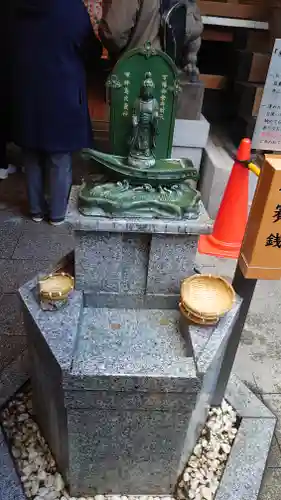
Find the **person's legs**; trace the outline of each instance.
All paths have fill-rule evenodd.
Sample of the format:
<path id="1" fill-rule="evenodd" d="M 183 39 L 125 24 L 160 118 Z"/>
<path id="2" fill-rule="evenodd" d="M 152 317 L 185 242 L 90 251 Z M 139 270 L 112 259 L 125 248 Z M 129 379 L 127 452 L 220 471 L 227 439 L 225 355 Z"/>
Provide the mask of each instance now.
<path id="1" fill-rule="evenodd" d="M 37 221 L 42 220 L 44 216 L 46 209 L 44 193 L 44 179 L 43 170 L 40 153 L 32 151 L 24 151 L 23 156 L 23 165 L 25 170 L 29 205 L 30 213 L 33 219 Z"/>
<path id="2" fill-rule="evenodd" d="M 4 179 L 8 177 L 8 166 L 6 154 L 6 139 L 0 131 L 0 180 Z"/>
<path id="3" fill-rule="evenodd" d="M 49 175 L 49 185 L 50 199 L 49 203 L 50 215 L 50 222 L 59 224 L 64 221 L 70 191 L 72 182 L 72 160 L 70 152 L 65 154 L 51 154 L 47 155 L 45 164 Z"/>

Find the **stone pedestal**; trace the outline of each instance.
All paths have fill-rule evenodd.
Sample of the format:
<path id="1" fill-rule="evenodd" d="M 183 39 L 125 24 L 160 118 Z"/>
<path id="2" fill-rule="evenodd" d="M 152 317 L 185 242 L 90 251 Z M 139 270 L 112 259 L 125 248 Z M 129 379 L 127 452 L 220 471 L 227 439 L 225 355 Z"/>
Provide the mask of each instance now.
<path id="1" fill-rule="evenodd" d="M 197 238 L 199 234 L 211 232 L 212 226 L 203 206 L 199 220 L 187 221 L 91 218 L 84 217 L 77 211 L 77 189 L 73 188 L 67 217 L 75 232 L 76 244 L 72 269 L 65 268 L 76 275 L 76 288 L 67 307 L 54 313 L 40 311 L 37 294 L 37 277 L 21 289 L 31 359 L 34 406 L 38 422 L 70 489 L 71 495 L 82 496 L 109 493 L 131 495 L 167 495 L 173 493 L 178 478 L 190 454 L 205 420 L 215 390 L 224 349 L 236 318 L 239 304 L 214 328 L 186 328 L 182 331 L 178 307 L 180 280 L 193 273 Z"/>

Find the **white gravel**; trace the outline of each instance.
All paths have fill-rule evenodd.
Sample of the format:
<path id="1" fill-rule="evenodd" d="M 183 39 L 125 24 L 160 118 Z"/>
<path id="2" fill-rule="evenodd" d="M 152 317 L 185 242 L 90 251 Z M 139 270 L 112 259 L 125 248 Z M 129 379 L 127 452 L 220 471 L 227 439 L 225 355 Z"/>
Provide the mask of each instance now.
<path id="1" fill-rule="evenodd" d="M 97 495 L 93 497 L 70 497 L 65 487 L 63 479 L 57 470 L 56 464 L 46 443 L 39 429 L 32 416 L 31 391 L 18 393 L 15 397 L 2 412 L 1 421 L 5 432 L 10 443 L 12 452 L 19 471 L 24 490 L 28 499 L 37 500 L 173 500 L 173 497 L 165 496 L 166 497 L 147 496 Z M 184 472 L 179 481 L 176 496 L 177 500 L 213 500 L 226 464 L 237 431 L 236 427 L 237 417 L 235 411 L 224 401 L 222 407 L 210 409 L 209 418 Z"/>

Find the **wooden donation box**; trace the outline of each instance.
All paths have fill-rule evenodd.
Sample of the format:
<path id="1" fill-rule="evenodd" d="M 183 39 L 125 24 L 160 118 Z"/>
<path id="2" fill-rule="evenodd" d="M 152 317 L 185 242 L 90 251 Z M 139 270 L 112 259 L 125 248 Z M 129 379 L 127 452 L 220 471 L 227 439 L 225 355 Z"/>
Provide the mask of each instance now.
<path id="1" fill-rule="evenodd" d="M 239 265 L 244 277 L 252 279 L 264 279 L 279 280 L 281 277 L 281 155 L 270 154 L 265 156 L 265 160 L 261 172 L 258 184 L 252 205 L 239 259 Z"/>

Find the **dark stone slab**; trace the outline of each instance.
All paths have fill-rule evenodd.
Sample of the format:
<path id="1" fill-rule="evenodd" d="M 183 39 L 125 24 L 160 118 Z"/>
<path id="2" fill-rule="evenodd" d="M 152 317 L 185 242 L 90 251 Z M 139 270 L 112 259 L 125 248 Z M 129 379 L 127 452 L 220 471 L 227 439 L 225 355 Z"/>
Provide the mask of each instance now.
<path id="1" fill-rule="evenodd" d="M 31 260 L 41 259 L 50 261 L 57 261 L 64 255 L 72 250 L 74 246 L 74 242 L 71 235 L 55 234 L 51 234 L 47 236 L 44 234 L 37 234 L 35 243 L 34 238 L 34 234 L 25 231 L 20 238 L 16 247 L 13 257 L 15 259 L 33 259 Z"/>
<path id="2" fill-rule="evenodd" d="M 204 95 L 204 85 L 201 81 L 195 82 L 190 82 L 186 75 L 182 75 L 179 80 L 181 87 L 181 91 L 178 97 L 178 102 L 176 116 L 177 119 L 192 120 L 200 120 L 202 110 Z"/>
<path id="3" fill-rule="evenodd" d="M 11 457 L 6 443 L 0 427 L 0 500 L 27 500 L 24 494 L 18 477 Z"/>
<path id="4" fill-rule="evenodd" d="M 2 296 L 0 300 L 0 327 L 1 335 L 25 335 L 24 323 L 23 320 L 21 303 L 19 298 L 17 294 L 7 294 Z"/>

